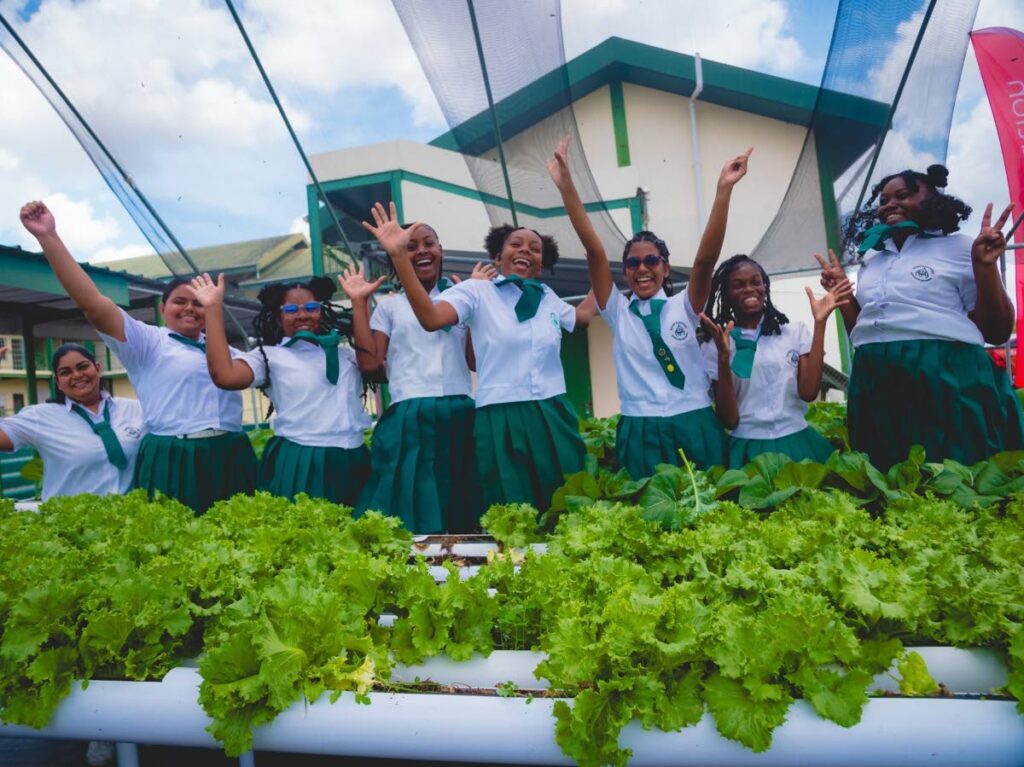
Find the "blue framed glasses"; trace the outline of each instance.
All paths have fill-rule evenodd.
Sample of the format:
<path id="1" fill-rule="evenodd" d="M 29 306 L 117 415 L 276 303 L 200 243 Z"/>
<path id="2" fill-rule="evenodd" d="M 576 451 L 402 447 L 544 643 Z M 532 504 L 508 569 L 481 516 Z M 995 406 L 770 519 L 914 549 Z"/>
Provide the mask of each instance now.
<path id="1" fill-rule="evenodd" d="M 653 269 L 665 261 L 660 255 L 648 254 L 642 258 L 637 256 L 628 256 L 622 261 L 626 269 L 636 269 L 642 264 L 649 269 Z"/>
<path id="2" fill-rule="evenodd" d="M 321 310 L 321 303 L 314 301 L 310 301 L 300 305 L 288 303 L 281 306 L 281 311 L 287 314 L 294 314 L 298 312 L 301 307 L 308 314 L 319 313 Z"/>

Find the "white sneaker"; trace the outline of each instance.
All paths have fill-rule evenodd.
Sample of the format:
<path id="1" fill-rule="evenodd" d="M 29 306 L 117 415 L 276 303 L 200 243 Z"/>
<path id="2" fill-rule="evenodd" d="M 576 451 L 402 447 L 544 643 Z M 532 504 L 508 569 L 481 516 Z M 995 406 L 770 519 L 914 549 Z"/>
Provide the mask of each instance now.
<path id="1" fill-rule="evenodd" d="M 113 742 L 99 741 L 90 741 L 87 749 L 86 758 L 87 764 L 91 767 L 100 767 L 114 763 L 116 754 L 115 744 Z"/>

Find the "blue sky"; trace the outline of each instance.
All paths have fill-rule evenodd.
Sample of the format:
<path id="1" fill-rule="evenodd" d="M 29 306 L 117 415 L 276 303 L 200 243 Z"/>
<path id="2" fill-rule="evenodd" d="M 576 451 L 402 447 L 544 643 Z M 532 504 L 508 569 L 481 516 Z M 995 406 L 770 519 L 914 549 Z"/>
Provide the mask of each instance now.
<path id="1" fill-rule="evenodd" d="M 188 247 L 283 233 L 297 226 L 305 210 L 305 172 L 225 9 L 213 0 L 155 0 L 144 7 L 118 0 L 0 0 L 0 13 L 12 21 Z M 401 138 L 425 142 L 448 128 L 395 13 L 388 2 L 310 0 L 285 4 L 272 0 L 249 0 L 241 7 L 246 26 L 309 153 Z M 762 71 L 809 82 L 818 82 L 831 33 L 837 0 L 686 0 L 689 14 L 680 14 L 677 0 L 562 0 L 566 55 L 572 56 L 613 34 Z M 78 258 L 92 260 L 145 253 L 148 246 L 68 131 L 20 72 L 5 57 L 0 63 L 0 97 L 8 107 L 0 128 L 0 243 L 32 245 L 17 221 L 17 209 L 26 199 L 45 198 L 57 212 L 61 231 Z M 986 125 L 976 68 L 969 53 L 949 152 L 954 184 L 960 163 L 966 196 L 1005 194 L 1005 186 L 992 192 L 992 178 L 1000 178 L 991 117 Z M 978 26 L 1019 24 L 1012 0 L 981 0 Z"/>

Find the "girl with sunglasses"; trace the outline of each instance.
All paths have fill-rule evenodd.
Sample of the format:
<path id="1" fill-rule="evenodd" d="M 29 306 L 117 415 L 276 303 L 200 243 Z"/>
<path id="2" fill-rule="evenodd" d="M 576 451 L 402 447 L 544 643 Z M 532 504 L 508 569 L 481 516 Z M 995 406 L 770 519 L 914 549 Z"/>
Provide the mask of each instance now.
<path id="1" fill-rule="evenodd" d="M 473 444 L 474 408 L 470 370 L 474 364 L 468 329 L 463 323 L 430 333 L 421 326 L 404 291 L 381 301 L 371 316 L 368 301 L 379 283 L 365 281 L 361 269 L 346 269 L 339 283 L 352 302 L 354 334 L 357 346 L 373 350 L 373 371 L 386 373 L 392 402 L 374 427 L 371 450 L 371 476 L 359 500 L 356 513 L 371 509 L 401 518 L 406 528 L 415 533 L 462 533 L 478 530 L 481 507 Z M 426 223 L 411 227 L 405 247 L 419 283 L 432 299 L 458 283 L 442 277 L 443 250 L 436 231 Z M 471 276 L 491 280 L 496 274 L 494 267 L 477 265 Z"/>
<path id="2" fill-rule="evenodd" d="M 96 495 L 121 494 L 130 491 L 136 458 L 144 430 L 142 407 L 137 400 L 112 397 L 100 388 L 101 372 L 93 353 L 82 345 L 68 343 L 58 348 L 53 355 L 51 369 L 56 376 L 57 396 L 49 403 L 27 406 L 11 417 L 0 418 L 0 451 L 14 451 L 30 445 L 40 454 L 44 467 L 42 497 L 44 501 L 54 496 L 87 493 Z"/>
<path id="3" fill-rule="evenodd" d="M 569 138 L 560 143 L 547 167 L 585 250 L 597 307 L 613 332 L 613 349 L 622 414 L 617 427 L 616 450 L 620 464 L 635 478 L 650 476 L 659 463 L 681 464 L 680 449 L 699 469 L 723 463 L 725 452 L 725 434 L 711 406 L 710 385 L 696 333 L 700 321 L 697 312 L 703 307 L 711 290 L 712 275 L 724 238 L 732 189 L 746 173 L 751 149 L 727 162 L 719 177 L 716 196 L 694 260 L 686 291 L 674 295 L 669 278 L 669 251 L 664 242 L 648 231 L 639 232 L 624 245 L 623 272 L 631 294 L 629 299 L 616 288 L 604 246 L 597 236 L 573 182 L 567 159 Z"/>
<path id="4" fill-rule="evenodd" d="M 216 385 L 232 391 L 255 386 L 262 388 L 272 401 L 274 437 L 267 443 L 260 461 L 258 488 L 290 499 L 301 493 L 354 507 L 369 474 L 369 453 L 364 444 L 364 435 L 371 422 L 362 404 L 363 381 L 356 355 L 373 356 L 342 344 L 342 327 L 329 302 L 336 288 L 330 278 L 316 277 L 304 283 L 275 283 L 262 288 L 258 298 L 263 307 L 252 323 L 258 348 L 233 358 L 225 335 L 223 314 L 224 278 L 222 274 L 215 283 L 206 273 L 192 281 L 193 290 L 206 311 L 208 331 L 206 352 L 210 375 Z"/>
<path id="5" fill-rule="evenodd" d="M 250 442 L 241 429 L 242 401 L 239 393 L 220 391 L 209 378 L 204 351 L 205 313 L 187 280 L 173 279 L 165 288 L 159 308 L 165 327 L 155 327 L 134 319 L 100 292 L 57 235 L 54 216 L 41 201 L 28 203 L 20 210 L 23 225 L 38 241 L 57 279 L 110 349 L 120 357 L 145 413 L 147 432 L 140 444 L 132 486 L 175 498 L 200 514 L 216 501 L 254 489 L 256 461 Z"/>
<path id="6" fill-rule="evenodd" d="M 740 468 L 761 453 L 782 453 L 797 461 L 807 458 L 824 464 L 833 451 L 831 444 L 806 423 L 807 404 L 817 397 L 821 384 L 824 360 L 824 338 L 827 319 L 837 307 L 846 305 L 852 297 L 852 286 L 845 280 L 837 284 L 820 300 L 807 287 L 814 323 L 813 335 L 802 322 L 793 323 L 771 303 L 769 276 L 757 262 L 742 254 L 722 262 L 714 274 L 711 293 L 700 319 L 714 342 L 704 346 L 708 372 L 714 384 L 717 416 L 731 432 L 728 444 L 728 467 Z"/>
<path id="7" fill-rule="evenodd" d="M 372 211 L 375 224 L 363 223 L 388 252 L 417 320 L 429 332 L 463 323 L 472 331 L 477 367 L 477 381 L 474 438 L 484 509 L 495 503 L 526 502 L 543 511 L 549 508 L 553 491 L 564 483 L 564 475 L 582 470 L 585 451 L 575 411 L 567 398 L 560 354 L 562 331 L 589 323 L 593 313 L 592 301 L 586 299 L 578 308 L 566 303 L 538 279 L 543 269 L 552 267 L 559 257 L 556 242 L 530 229 L 501 226 L 488 233 L 487 250 L 499 253 L 495 265 L 500 275 L 494 280 L 466 280 L 432 299 L 417 276 L 407 241 L 418 225 L 403 229 L 398 223 L 394 203 L 388 212 L 379 202 Z"/>

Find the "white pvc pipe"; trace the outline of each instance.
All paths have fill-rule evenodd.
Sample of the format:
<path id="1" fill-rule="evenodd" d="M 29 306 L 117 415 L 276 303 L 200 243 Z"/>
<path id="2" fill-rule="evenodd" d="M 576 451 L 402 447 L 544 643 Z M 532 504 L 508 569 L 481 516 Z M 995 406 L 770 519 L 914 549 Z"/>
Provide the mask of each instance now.
<path id="1" fill-rule="evenodd" d="M 136 743 L 130 743 L 118 742 L 115 747 L 117 767 L 139 767 L 139 762 L 138 749 Z"/>
<path id="2" fill-rule="evenodd" d="M 251 750 L 240 755 L 238 761 L 238 767 L 255 767 L 255 763 L 254 752 Z M 121 765 L 117 766 L 121 767 Z"/>
<path id="3" fill-rule="evenodd" d="M 689 98 L 689 112 L 691 127 L 691 139 L 694 169 L 696 201 L 699 229 L 703 230 L 705 222 L 705 207 L 702 180 L 702 171 L 699 136 L 697 124 L 696 101 L 703 89 L 702 61 L 699 52 L 694 55 L 696 80 L 694 90 Z"/>
<path id="4" fill-rule="evenodd" d="M 477 559 L 485 559 L 489 553 L 498 551 L 498 545 L 494 543 L 462 543 L 449 546 L 439 543 L 422 543 L 413 545 L 411 551 L 413 555 L 419 554 L 428 557 L 450 556 Z M 546 553 L 546 544 L 533 544 L 528 547 L 538 553 Z M 525 549 L 514 549 L 518 552 L 525 551 Z"/>
<path id="5" fill-rule="evenodd" d="M 709 714 L 695 726 L 676 733 L 645 731 L 634 721 L 622 731 L 620 745 L 632 749 L 634 767 L 755 765 L 851 767 L 874 763 L 894 767 L 949 767 L 978 764 L 994 767 L 1019 765 L 1024 748 L 1024 720 L 1016 712 L 1014 702 L 936 699 L 873 699 L 865 707 L 861 723 L 847 730 L 820 718 L 807 703 L 798 702 L 790 708 L 786 723 L 775 732 L 772 749 L 758 755 L 719 735 Z M 423 695 L 370 693 L 371 705 L 359 705 L 347 694 L 332 705 L 327 694 L 313 704 L 296 703 L 254 734 L 255 750 L 364 757 L 532 764 L 571 764 L 554 741 L 553 700 L 428 694 Z M 197 704 L 198 674 L 194 669 L 175 669 L 163 683 L 93 681 L 85 691 L 78 686 L 60 705 L 49 726 L 41 731 L 16 725 L 0 728 L 3 735 L 79 739 L 101 739 L 186 746 L 217 747 L 205 728 L 210 722 Z"/>

